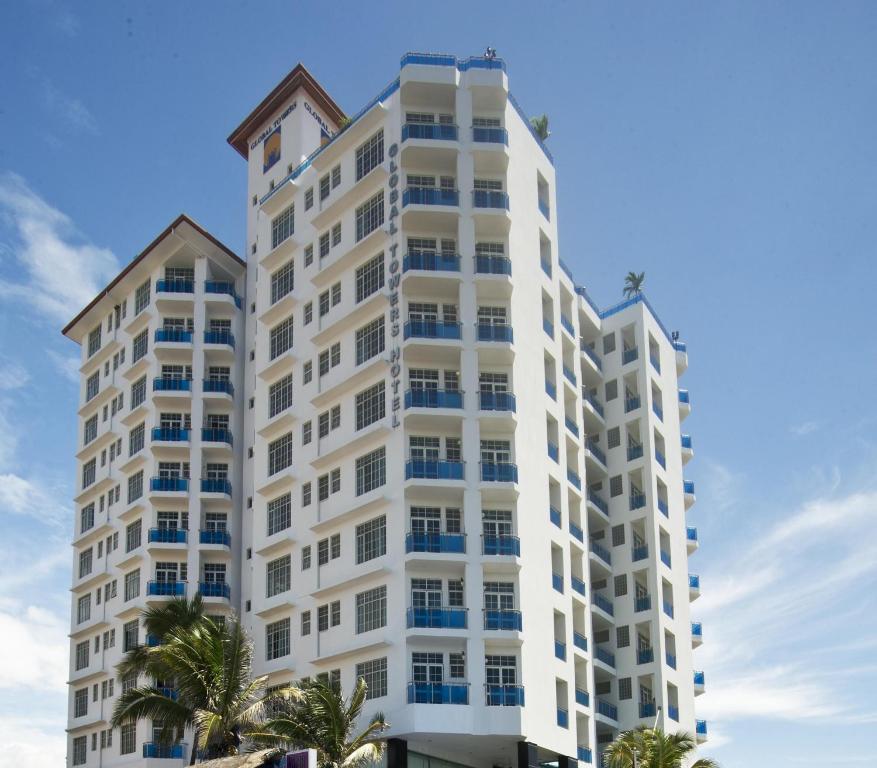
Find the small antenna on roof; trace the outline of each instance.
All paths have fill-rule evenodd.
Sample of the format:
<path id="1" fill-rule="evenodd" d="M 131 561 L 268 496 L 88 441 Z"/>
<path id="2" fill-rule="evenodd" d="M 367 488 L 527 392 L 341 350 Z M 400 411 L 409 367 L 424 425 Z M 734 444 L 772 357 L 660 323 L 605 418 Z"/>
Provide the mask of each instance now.
<path id="1" fill-rule="evenodd" d="M 495 48 L 488 46 L 485 51 L 484 58 L 488 60 L 492 60 L 496 58 L 497 53 Z"/>

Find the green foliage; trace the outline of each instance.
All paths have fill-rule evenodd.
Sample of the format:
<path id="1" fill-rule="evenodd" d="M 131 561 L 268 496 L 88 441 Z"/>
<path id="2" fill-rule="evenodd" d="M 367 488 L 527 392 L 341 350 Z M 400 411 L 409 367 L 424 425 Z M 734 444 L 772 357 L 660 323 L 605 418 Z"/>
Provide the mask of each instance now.
<path id="1" fill-rule="evenodd" d="M 538 117 L 533 117 L 530 119 L 530 123 L 534 131 L 540 140 L 544 143 L 550 136 L 548 115 L 544 114 Z"/>
<path id="2" fill-rule="evenodd" d="M 605 768 L 654 768 L 681 768 L 688 765 L 696 750 L 696 740 L 685 732 L 669 734 L 658 728 L 653 729 L 641 727 L 623 732 L 604 750 L 603 759 Z M 690 764 L 689 768 L 720 768 L 716 762 L 708 758 L 700 758 Z"/>
<path id="3" fill-rule="evenodd" d="M 623 290 L 623 294 L 626 298 L 630 298 L 641 293 L 643 288 L 645 277 L 645 272 L 635 273 L 637 272 L 629 271 L 625 278 L 625 286 Z"/>

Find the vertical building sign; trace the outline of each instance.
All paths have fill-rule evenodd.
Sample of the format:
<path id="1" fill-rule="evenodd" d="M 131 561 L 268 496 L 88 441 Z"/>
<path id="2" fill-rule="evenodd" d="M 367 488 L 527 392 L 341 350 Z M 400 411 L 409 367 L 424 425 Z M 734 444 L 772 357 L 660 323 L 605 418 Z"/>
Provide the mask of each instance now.
<path id="1" fill-rule="evenodd" d="M 391 424 L 394 429 L 400 425 L 399 414 L 401 407 L 400 386 L 401 364 L 399 294 L 400 276 L 400 265 L 397 252 L 398 246 L 396 239 L 398 232 L 396 221 L 399 215 L 398 203 L 399 191 L 398 193 L 399 178 L 396 157 L 398 153 L 398 145 L 394 143 L 388 147 L 389 165 L 389 199 L 388 232 L 390 238 L 387 286 L 389 291 L 390 317 L 390 366 L 392 397 L 391 412 Z"/>

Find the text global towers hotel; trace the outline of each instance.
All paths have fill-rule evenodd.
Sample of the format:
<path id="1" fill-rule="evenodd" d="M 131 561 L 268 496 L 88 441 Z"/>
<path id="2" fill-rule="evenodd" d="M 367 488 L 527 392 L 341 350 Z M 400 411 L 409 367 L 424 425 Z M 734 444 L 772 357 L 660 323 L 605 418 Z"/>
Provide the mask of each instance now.
<path id="1" fill-rule="evenodd" d="M 118 695 L 136 680 L 118 678 L 115 667 L 130 646 L 153 642 L 140 624 L 141 611 L 176 596 L 202 594 L 212 615 L 238 614 L 255 641 L 255 674 L 270 674 L 270 686 L 321 675 L 350 690 L 359 675 L 369 683 L 366 715 L 381 709 L 391 725 L 386 761 L 393 768 L 460 765 L 480 768 L 599 763 L 601 750 L 622 730 L 644 724 L 706 736 L 706 724 L 695 719 L 695 697 L 704 687 L 692 655 L 702 636 L 689 607 L 700 587 L 687 562 L 698 536 L 685 520 L 695 494 L 682 469 L 694 453 L 680 425 L 689 410 L 688 393 L 678 385 L 688 357 L 641 295 L 601 312 L 558 257 L 554 163 L 510 93 L 501 59 L 407 54 L 398 77 L 350 121 L 302 65 L 295 68 L 228 139 L 248 163 L 246 263 L 184 215 L 176 220 L 64 329 L 82 348 L 70 655 L 69 766 L 187 765 L 192 744 L 159 744 L 149 721 L 111 729 L 109 720 Z"/>

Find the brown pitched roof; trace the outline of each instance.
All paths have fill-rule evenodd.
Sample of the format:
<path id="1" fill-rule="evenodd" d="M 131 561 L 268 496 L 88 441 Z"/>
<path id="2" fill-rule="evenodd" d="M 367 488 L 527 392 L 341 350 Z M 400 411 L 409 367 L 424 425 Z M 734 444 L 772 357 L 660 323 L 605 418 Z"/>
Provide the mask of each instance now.
<path id="1" fill-rule="evenodd" d="M 336 103 L 303 65 L 299 63 L 268 95 L 231 134 L 226 141 L 244 158 L 248 158 L 248 137 L 277 110 L 286 99 L 299 88 L 304 88 L 322 110 L 338 125 L 345 118 L 345 114 Z"/>

